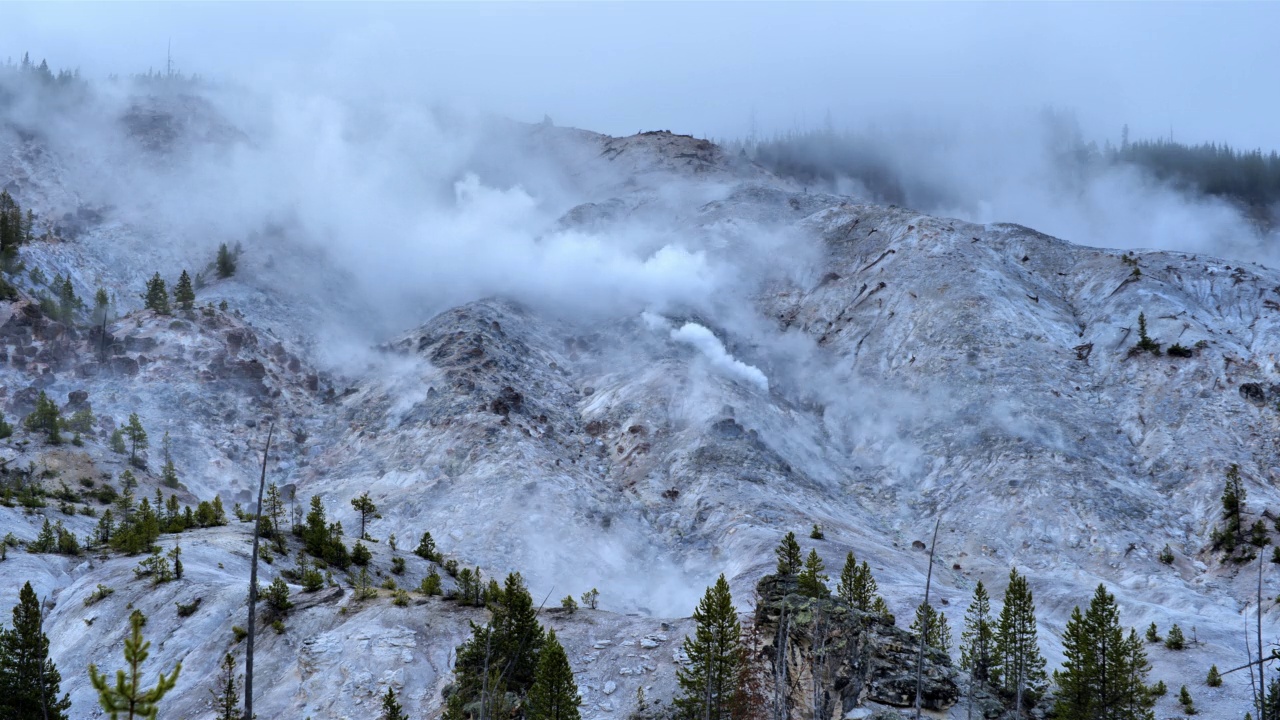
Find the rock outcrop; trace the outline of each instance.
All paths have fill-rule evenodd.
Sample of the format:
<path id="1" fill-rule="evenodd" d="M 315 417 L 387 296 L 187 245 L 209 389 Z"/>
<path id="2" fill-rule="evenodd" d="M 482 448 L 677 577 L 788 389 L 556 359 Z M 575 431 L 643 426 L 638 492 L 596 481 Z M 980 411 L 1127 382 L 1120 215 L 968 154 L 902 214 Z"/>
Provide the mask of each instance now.
<path id="1" fill-rule="evenodd" d="M 755 627 L 760 641 L 759 660 L 767 664 L 773 685 L 764 690 L 791 720 L 840 719 L 866 704 L 913 708 L 917 684 L 918 636 L 894 626 L 892 619 L 856 610 L 837 598 L 812 598 L 798 593 L 795 581 L 766 575 L 758 585 L 759 602 L 756 608 Z M 921 708 L 938 711 L 955 706 L 960 694 L 950 656 L 934 648 L 926 648 L 921 675 Z"/>

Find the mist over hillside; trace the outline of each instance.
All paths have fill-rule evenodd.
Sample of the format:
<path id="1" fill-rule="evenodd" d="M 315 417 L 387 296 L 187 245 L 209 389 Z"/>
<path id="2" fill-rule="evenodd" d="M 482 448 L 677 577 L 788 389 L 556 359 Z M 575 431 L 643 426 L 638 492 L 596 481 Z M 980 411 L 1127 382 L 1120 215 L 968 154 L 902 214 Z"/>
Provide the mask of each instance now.
<path id="1" fill-rule="evenodd" d="M 18 6 L 20 35 L 69 55 L 18 54 L 0 68 L 0 609 L 0 717 L 104 718 L 123 693 L 93 679 L 123 666 L 130 632 L 152 641 L 142 684 L 176 671 L 158 703 L 163 717 L 304 717 L 708 720 L 929 717 L 1272 717 L 1276 658 L 1254 661 L 1279 636 L 1273 551 L 1280 540 L 1280 283 L 1275 153 L 1196 144 L 1225 136 L 1233 147 L 1274 147 L 1248 98 L 1218 112 L 1182 110 L 1190 128 L 1214 128 L 1185 145 L 1143 140 L 1164 119 L 1156 109 L 1134 114 L 1135 137 L 1096 141 L 1121 109 L 1102 85 L 1073 111 L 1015 111 L 991 99 L 1030 90 L 1026 80 L 992 68 L 976 111 L 933 53 L 982 67 L 1008 49 L 963 49 L 937 22 L 881 7 L 745 8 L 733 19 L 700 5 L 676 8 L 493 6 L 486 11 L 418 5 L 329 8 L 156 8 L 122 38 L 204 21 L 204 45 L 179 34 L 178 55 L 148 69 L 125 49 L 90 64 L 79 43 L 124 21 L 86 6 L 74 21 Z M 919 24 L 918 57 L 880 41 L 816 60 L 776 28 L 808 16 L 813 46 L 850 12 L 866 35 Z M 1059 38 L 1097 26 L 1073 8 L 982 10 L 992 26 L 937 10 L 979 34 L 1057 17 Z M 604 22 L 629 29 L 594 69 L 568 63 L 528 34 L 586 52 Z M 249 38 L 289 23 L 307 37 L 228 58 L 217 38 Z M 835 108 L 822 131 L 785 133 L 786 97 Z M 891 50 L 899 62 L 847 84 L 842 61 Z M 414 27 L 437 42 L 416 63 L 385 60 Z M 692 56 L 702 16 L 739 41 Z M 653 22 L 674 50 L 640 66 L 639 36 Z M 1201 23 L 1206 58 L 1237 7 Z M 722 131 L 762 100 L 761 127 Z M 764 52 L 795 61 L 786 88 Z M 738 102 L 718 116 L 708 108 L 731 88 Z M 678 58 L 694 81 L 667 71 Z"/>

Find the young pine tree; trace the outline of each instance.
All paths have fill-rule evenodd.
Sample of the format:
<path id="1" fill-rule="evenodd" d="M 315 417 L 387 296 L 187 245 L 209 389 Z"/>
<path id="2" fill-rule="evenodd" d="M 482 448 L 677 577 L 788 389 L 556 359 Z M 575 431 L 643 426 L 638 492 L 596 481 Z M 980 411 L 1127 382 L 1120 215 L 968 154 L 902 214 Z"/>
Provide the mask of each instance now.
<path id="1" fill-rule="evenodd" d="M 42 431 L 47 433 L 47 438 L 50 444 L 57 444 L 61 443 L 60 429 L 62 424 L 62 420 L 57 404 L 49 398 L 42 389 L 37 396 L 34 411 L 25 418 L 23 423 L 26 429 L 33 431 Z"/>
<path id="2" fill-rule="evenodd" d="M 148 446 L 148 439 L 147 434 L 141 423 L 137 413 L 131 413 L 128 424 L 125 428 L 125 434 L 129 440 L 130 444 L 130 461 L 132 465 L 139 466 L 138 450 L 145 450 Z"/>
<path id="3" fill-rule="evenodd" d="M 828 597 L 830 593 L 826 585 L 828 578 L 823 572 L 825 568 L 823 562 L 815 550 L 811 550 L 798 577 L 799 592 L 803 595 L 815 598 L 823 598 Z"/>
<path id="4" fill-rule="evenodd" d="M 533 683 L 528 691 L 528 705 L 526 720 L 579 720 L 580 715 L 578 708 L 580 701 L 576 684 L 566 653 L 556 638 L 554 631 L 549 631 L 540 656 Z"/>
<path id="5" fill-rule="evenodd" d="M 218 276 L 223 279 L 230 278 L 235 274 L 237 267 L 237 261 L 235 256 L 225 243 L 221 243 L 219 248 L 216 263 Z"/>
<path id="6" fill-rule="evenodd" d="M 927 628 L 925 639 L 925 645 L 940 650 L 949 655 L 952 638 L 950 627 L 944 613 L 940 613 L 930 604 L 922 602 L 916 609 L 915 617 L 909 629 L 915 633 L 920 634 L 923 628 Z"/>
<path id="7" fill-rule="evenodd" d="M 0 717 L 66 720 L 71 702 L 66 694 L 59 698 L 61 676 L 54 663 L 48 657 L 49 641 L 42 628 L 42 612 L 40 604 L 29 582 L 20 589 L 18 604 L 13 608 L 13 628 L 0 630 Z"/>
<path id="8" fill-rule="evenodd" d="M 857 563 L 852 552 L 848 552 L 836 591 L 839 597 L 856 609 L 865 613 L 878 612 L 884 605 L 883 600 L 877 595 L 878 587 L 867 562 Z"/>
<path id="9" fill-rule="evenodd" d="M 1215 550 L 1221 550 L 1226 555 L 1231 555 L 1237 547 L 1244 544 L 1243 516 L 1246 492 L 1240 477 L 1238 464 L 1231 464 L 1228 468 L 1221 500 L 1222 508 L 1222 526 L 1213 530 L 1212 541 Z"/>
<path id="10" fill-rule="evenodd" d="M 789 532 L 775 552 L 777 557 L 777 569 L 776 573 L 779 578 L 788 579 L 797 577 L 802 570 L 803 562 L 799 545 L 794 532 Z"/>
<path id="11" fill-rule="evenodd" d="M 351 500 L 352 506 L 360 515 L 361 528 L 359 538 L 364 539 L 368 538 L 365 531 L 367 519 L 373 516 L 377 513 L 377 507 L 366 492 Z"/>
<path id="12" fill-rule="evenodd" d="M 171 311 L 168 291 L 164 281 L 157 271 L 147 283 L 146 291 L 143 296 L 146 309 L 151 310 L 161 315 L 168 315 Z"/>
<path id="13" fill-rule="evenodd" d="M 992 683 L 1015 700 L 1020 709 L 1026 699 L 1034 700 L 1042 694 L 1047 683 L 1044 658 L 1039 652 L 1034 600 L 1026 579 L 1017 573 L 1016 568 L 1011 570 L 1009 583 L 1005 594 L 1003 606 L 996 625 L 994 661 L 991 670 Z"/>
<path id="14" fill-rule="evenodd" d="M 741 657 L 741 628 L 726 579 L 722 574 L 713 586 L 709 588 L 692 617 L 697 624 L 694 635 L 685 639 L 684 650 L 690 662 L 676 671 L 681 694 L 674 702 L 685 716 L 705 720 L 728 720 L 735 705 Z M 794 535 L 790 533 L 789 538 L 794 543 Z"/>
<path id="15" fill-rule="evenodd" d="M 967 671 L 971 682 L 988 682 L 990 678 L 990 669 L 993 661 L 995 625 L 991 615 L 990 598 L 983 584 L 980 580 L 976 585 L 973 598 L 965 615 L 960 648 L 961 655 L 960 665 L 963 670 Z"/>
<path id="16" fill-rule="evenodd" d="M 221 664 L 221 671 L 218 676 L 216 687 L 209 691 L 213 697 L 216 720 L 241 720 L 243 716 L 240 708 L 239 683 L 236 674 L 236 665 L 232 655 L 228 653 Z"/>
<path id="17" fill-rule="evenodd" d="M 417 555 L 425 560 L 438 562 L 439 558 L 437 549 L 434 540 L 429 532 L 424 532 L 418 545 L 413 552 Z"/>
<path id="18" fill-rule="evenodd" d="M 1082 614 L 1079 607 L 1075 608 L 1064 632 L 1064 661 L 1062 670 L 1053 673 L 1058 690 L 1054 712 L 1059 720 L 1091 720 L 1098 718 L 1121 720 L 1152 720 L 1154 698 L 1145 681 L 1149 668 L 1142 642 L 1136 632 L 1131 631 L 1126 635 L 1120 625 L 1118 608 L 1113 597 L 1101 584 L 1097 589 L 1087 611 Z"/>
<path id="19" fill-rule="evenodd" d="M 174 299 L 177 305 L 184 310 L 188 311 L 192 310 L 196 298 L 190 277 L 184 268 L 175 287 L 174 294 Z"/>
<path id="20" fill-rule="evenodd" d="M 141 631 L 145 618 L 140 611 L 135 610 L 130 618 L 131 632 L 125 639 L 124 656 L 130 670 L 117 670 L 115 685 L 111 684 L 107 676 L 99 673 L 95 664 L 90 664 L 89 671 L 91 683 L 98 693 L 101 707 L 114 720 L 120 718 L 153 720 L 157 717 L 159 702 L 175 685 L 182 666 L 179 662 L 168 676 L 160 672 L 156 686 L 145 691 L 142 687 L 142 675 L 141 666 L 149 655 L 150 642 L 143 638 Z"/>
<path id="21" fill-rule="evenodd" d="M 408 716 L 403 711 L 402 707 L 399 702 L 393 688 L 388 687 L 387 691 L 382 697 L 381 712 L 379 720 L 408 720 Z"/>

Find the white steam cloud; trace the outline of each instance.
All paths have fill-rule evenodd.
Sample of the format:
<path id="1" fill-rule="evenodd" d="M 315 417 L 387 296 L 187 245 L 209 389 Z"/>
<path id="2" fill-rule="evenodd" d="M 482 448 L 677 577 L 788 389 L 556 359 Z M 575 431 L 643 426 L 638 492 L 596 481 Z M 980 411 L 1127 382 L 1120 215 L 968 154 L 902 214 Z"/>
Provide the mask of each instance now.
<path id="1" fill-rule="evenodd" d="M 769 388 L 768 379 L 762 371 L 733 357 L 725 348 L 722 342 L 705 326 L 694 323 L 686 323 L 679 328 L 671 330 L 670 336 L 674 340 L 687 344 L 699 351 L 702 355 L 715 369 L 736 380 L 753 385 L 766 392 Z"/>

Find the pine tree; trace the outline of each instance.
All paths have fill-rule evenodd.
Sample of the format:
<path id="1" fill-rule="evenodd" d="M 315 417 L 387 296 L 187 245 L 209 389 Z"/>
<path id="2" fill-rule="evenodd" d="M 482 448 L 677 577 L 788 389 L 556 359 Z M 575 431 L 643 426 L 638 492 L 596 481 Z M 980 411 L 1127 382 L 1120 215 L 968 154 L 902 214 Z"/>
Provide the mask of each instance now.
<path id="1" fill-rule="evenodd" d="M 1206 684 L 1210 687 L 1220 687 L 1223 683 L 1221 675 L 1215 664 L 1212 664 L 1206 679 Z"/>
<path id="2" fill-rule="evenodd" d="M 42 389 L 37 396 L 34 410 L 24 419 L 23 424 L 25 428 L 31 431 L 44 431 L 50 444 L 61 444 L 60 428 L 63 422 L 57 404 L 50 399 Z"/>
<path id="3" fill-rule="evenodd" d="M 137 454 L 138 450 L 148 448 L 148 439 L 147 434 L 141 423 L 137 413 L 131 413 L 128 423 L 125 429 L 125 434 L 128 438 L 130 442 L 130 463 L 137 467 L 139 462 Z"/>
<path id="4" fill-rule="evenodd" d="M 815 598 L 824 598 L 829 596 L 829 591 L 826 585 L 828 578 L 823 572 L 825 568 L 823 562 L 815 550 L 811 550 L 805 562 L 804 568 L 798 577 L 799 594 Z"/>
<path id="5" fill-rule="evenodd" d="M 969 673 L 970 681 L 985 682 L 990 680 L 990 669 L 993 661 L 995 624 L 991 615 L 990 598 L 982 582 L 978 580 L 973 597 L 965 616 L 960 649 L 961 655 L 960 666 Z"/>
<path id="6" fill-rule="evenodd" d="M 1246 493 L 1239 474 L 1238 464 L 1231 464 L 1228 468 L 1221 500 L 1223 526 L 1215 529 L 1212 534 L 1213 549 L 1223 551 L 1225 555 L 1230 555 L 1244 542 L 1243 525 L 1243 515 Z"/>
<path id="7" fill-rule="evenodd" d="M 677 679 L 682 693 L 674 702 L 685 717 L 706 720 L 729 720 L 736 698 L 741 656 L 741 628 L 726 579 L 722 574 L 713 586 L 709 588 L 692 617 L 697 625 L 693 636 L 685 639 L 684 650 L 689 659 L 688 664 L 677 670 Z M 794 535 L 789 533 L 788 538 L 794 543 Z M 780 551 L 780 571 L 783 556 Z"/>
<path id="8" fill-rule="evenodd" d="M 161 481 L 164 486 L 175 489 L 179 487 L 180 483 L 175 466 L 171 458 L 167 459 L 162 467 L 162 477 Z"/>
<path id="9" fill-rule="evenodd" d="M 130 617 L 131 633 L 125 640 L 124 655 L 130 671 L 117 670 L 115 686 L 110 685 L 107 676 L 99 673 L 95 664 L 90 664 L 89 671 L 91 683 L 98 693 L 101 707 L 113 720 L 117 720 L 122 716 L 129 719 L 157 720 L 159 702 L 175 685 L 182 666 L 180 661 L 168 676 L 160 672 L 156 686 L 148 690 L 142 690 L 141 664 L 149 657 L 150 642 L 143 638 L 141 631 L 145 618 L 140 611 L 135 610 Z"/>
<path id="10" fill-rule="evenodd" d="M 393 688 L 388 687 L 387 691 L 382 697 L 382 702 L 380 720 L 408 720 L 408 716 L 404 713 L 395 693 Z"/>
<path id="11" fill-rule="evenodd" d="M 196 298 L 190 277 L 184 268 L 174 289 L 174 298 L 176 303 L 183 309 L 187 311 L 192 310 L 194 302 Z"/>
<path id="12" fill-rule="evenodd" d="M 236 674 L 236 666 L 232 654 L 227 653 L 221 665 L 221 669 L 216 688 L 209 691 L 214 700 L 214 709 L 216 713 L 216 720 L 242 720 L 240 708 L 239 684 Z"/>
<path id="13" fill-rule="evenodd" d="M 859 611 L 866 613 L 888 614 L 884 601 L 877 594 L 878 586 L 866 561 L 858 565 L 851 551 L 847 556 L 841 575 L 837 590 L 839 597 Z"/>
<path id="14" fill-rule="evenodd" d="M 112 433 L 110 437 L 110 447 L 112 451 L 118 454 L 123 454 L 127 452 L 127 448 L 125 440 L 124 431 L 122 428 L 116 428 Z"/>
<path id="15" fill-rule="evenodd" d="M 1019 575 L 1015 569 L 1011 570 L 1009 583 L 996 627 L 995 640 L 995 656 L 991 671 L 992 682 L 1009 696 L 1014 697 L 1020 709 L 1025 700 L 1033 701 L 1043 693 L 1047 682 L 1044 657 L 1039 652 L 1033 595 L 1025 578 Z"/>
<path id="16" fill-rule="evenodd" d="M 1101 584 L 1097 589 L 1087 611 L 1082 614 L 1078 606 L 1074 610 L 1065 630 L 1063 640 L 1065 657 L 1062 670 L 1054 672 L 1054 680 L 1059 689 L 1055 705 L 1055 717 L 1065 720 L 1093 720 L 1100 717 L 1109 720 L 1151 720 L 1154 697 L 1145 683 L 1149 668 L 1142 642 L 1136 632 L 1131 630 L 1126 637 L 1121 627 L 1115 598 Z"/>
<path id="17" fill-rule="evenodd" d="M 930 604 L 922 602 L 916 609 L 915 618 L 909 629 L 916 634 L 920 634 L 922 629 L 927 627 L 925 645 L 949 654 L 952 640 L 951 631 L 945 614 L 939 612 Z"/>
<path id="18" fill-rule="evenodd" d="M 164 281 L 157 272 L 147 284 L 147 288 L 143 297 L 146 309 L 151 310 L 161 315 L 168 315 L 171 311 L 168 291 Z"/>
<path id="19" fill-rule="evenodd" d="M 59 699 L 61 676 L 52 660 L 48 658 L 49 641 L 42 628 L 42 608 L 29 582 L 20 589 L 18 604 L 13 608 L 13 628 L 0 630 L 0 717 L 65 720 L 70 706 L 69 696 L 64 695 Z"/>
<path id="20" fill-rule="evenodd" d="M 425 560 L 439 562 L 439 557 L 434 540 L 429 532 L 424 532 L 418 545 L 415 549 L 414 553 Z"/>
<path id="21" fill-rule="evenodd" d="M 778 560 L 776 573 L 779 578 L 788 579 L 797 577 L 801 570 L 803 564 L 800 547 L 793 532 L 789 532 L 775 552 Z"/>
<path id="22" fill-rule="evenodd" d="M 528 694 L 528 705 L 526 720 L 580 720 L 578 707 L 580 700 L 576 683 L 564 649 L 556 638 L 554 631 L 549 631 L 539 659 L 537 670 Z"/>
<path id="23" fill-rule="evenodd" d="M 457 648 L 455 666 L 456 690 L 447 703 L 444 716 L 450 720 L 461 720 L 473 714 L 467 708 L 479 702 L 483 707 L 481 714 L 495 718 L 504 709 L 503 700 L 508 692 L 519 698 L 528 692 L 536 673 L 539 655 L 545 642 L 545 634 L 536 617 L 537 610 L 521 576 L 515 572 L 507 576 L 501 596 L 490 602 L 491 621 L 484 625 L 471 624 L 472 636 Z"/>
<path id="24" fill-rule="evenodd" d="M 237 260 L 226 244 L 222 243 L 219 248 L 217 256 L 217 271 L 219 278 L 225 279 L 231 277 L 235 274 L 237 267 Z"/>
<path id="25" fill-rule="evenodd" d="M 351 500 L 352 507 L 360 514 L 361 529 L 359 539 L 367 539 L 368 537 L 365 531 L 367 519 L 376 514 L 377 508 L 366 491 L 359 496 Z"/>
<path id="26" fill-rule="evenodd" d="M 1182 707 L 1185 714 L 1188 715 L 1194 715 L 1198 713 L 1187 687 L 1184 684 L 1181 688 L 1179 696 L 1179 702 Z"/>
<path id="27" fill-rule="evenodd" d="M 1171 650 L 1182 650 L 1185 646 L 1185 639 L 1184 634 L 1180 627 L 1175 623 L 1170 629 L 1165 639 L 1165 647 Z"/>
<path id="28" fill-rule="evenodd" d="M 1155 622 L 1152 622 L 1146 631 L 1146 640 L 1150 643 L 1157 643 L 1162 641 L 1162 639 L 1159 635 L 1157 626 Z"/>

